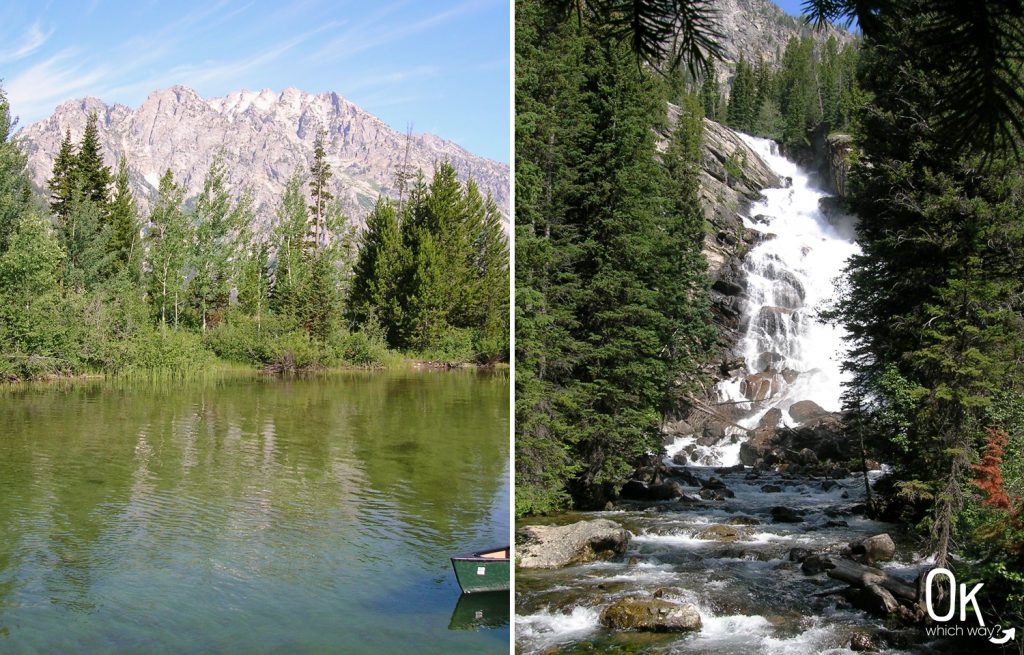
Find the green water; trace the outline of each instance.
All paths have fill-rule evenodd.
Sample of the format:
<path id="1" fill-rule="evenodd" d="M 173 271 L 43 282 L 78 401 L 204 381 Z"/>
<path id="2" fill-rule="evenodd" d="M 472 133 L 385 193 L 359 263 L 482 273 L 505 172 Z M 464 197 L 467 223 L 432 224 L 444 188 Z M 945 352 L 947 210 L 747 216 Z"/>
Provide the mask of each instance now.
<path id="1" fill-rule="evenodd" d="M 17 387 L 0 391 L 0 653 L 508 653 L 508 624 L 448 629 L 460 595 L 448 558 L 460 552 L 508 542 L 509 470 L 509 385 L 507 377 L 470 372 L 342 373 L 308 380 L 247 378 L 198 383 L 118 385 L 106 382 Z"/>

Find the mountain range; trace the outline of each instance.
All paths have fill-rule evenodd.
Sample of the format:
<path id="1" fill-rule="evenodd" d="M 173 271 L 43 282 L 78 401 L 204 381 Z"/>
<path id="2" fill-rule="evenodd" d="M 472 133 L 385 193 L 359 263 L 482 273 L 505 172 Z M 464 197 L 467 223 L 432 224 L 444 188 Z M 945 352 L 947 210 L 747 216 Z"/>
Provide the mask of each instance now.
<path id="1" fill-rule="evenodd" d="M 168 167 L 189 198 L 200 193 L 208 167 L 219 152 L 226 160 L 229 184 L 237 197 L 247 189 L 254 195 L 258 225 L 269 226 L 288 179 L 298 169 L 308 170 L 317 131 L 326 130 L 325 146 L 339 197 L 348 216 L 361 224 L 378 195 L 397 196 L 396 179 L 407 157 L 410 170 L 421 169 L 429 179 L 436 163 L 448 159 L 462 180 L 472 177 L 484 193 L 489 193 L 505 215 L 509 214 L 510 166 L 474 155 L 454 143 L 429 133 L 407 136 L 335 93 L 310 94 L 291 87 L 279 93 L 270 90 L 233 92 L 224 97 L 205 99 L 188 87 L 176 86 L 151 93 L 137 109 L 89 97 L 61 103 L 51 116 L 21 129 L 16 137 L 28 157 L 28 167 L 33 184 L 45 190 L 62 137 L 67 129 L 76 143 L 80 140 L 89 113 L 97 113 L 103 156 L 114 171 L 121 156 L 127 156 L 132 190 L 144 214 L 148 209 L 162 174 Z"/>

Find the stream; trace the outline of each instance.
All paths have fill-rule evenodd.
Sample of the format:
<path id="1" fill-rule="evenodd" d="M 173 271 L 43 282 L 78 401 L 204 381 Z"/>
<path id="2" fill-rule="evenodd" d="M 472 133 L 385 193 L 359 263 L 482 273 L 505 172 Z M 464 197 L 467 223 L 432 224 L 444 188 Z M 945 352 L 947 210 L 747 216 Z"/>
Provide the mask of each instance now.
<path id="1" fill-rule="evenodd" d="M 744 136 L 744 140 L 781 178 L 791 180 L 786 188 L 768 189 L 751 208 L 744 226 L 774 235 L 755 246 L 744 259 L 744 303 L 736 354 L 745 365 L 716 387 L 717 403 L 730 408 L 732 424 L 721 439 L 711 444 L 699 434 L 680 437 L 666 446 L 666 465 L 677 453 L 686 452 L 686 470 L 701 480 L 717 476 L 735 496 L 721 500 L 620 503 L 614 510 L 530 520 L 534 523 L 563 524 L 602 517 L 619 523 L 632 534 L 626 554 L 613 559 L 552 570 L 518 570 L 516 580 L 516 651 L 524 655 L 584 653 L 717 654 L 779 653 L 849 653 L 853 633 L 863 632 L 877 637 L 886 628 L 884 620 L 850 606 L 842 597 L 826 593 L 847 586 L 822 574 L 806 575 L 788 555 L 793 547 L 834 554 L 850 542 L 887 532 L 898 546 L 894 560 L 877 566 L 911 581 L 927 563 L 920 545 L 900 526 L 864 518 L 858 507 L 866 498 L 861 474 L 833 480 L 789 473 L 757 472 L 740 464 L 740 445 L 772 408 L 780 427 L 798 423 L 788 410 L 798 401 L 811 401 L 829 413 L 841 409 L 843 332 L 817 320 L 817 311 L 836 294 L 834 286 L 847 258 L 857 252 L 852 218 L 822 211 L 819 202 L 829 194 L 816 187 L 808 173 L 779 155 L 772 141 Z M 601 609 L 626 596 L 655 594 L 666 600 L 696 604 L 703 628 L 689 635 L 613 631 L 600 626 Z M 918 633 L 889 633 L 888 653 L 922 653 L 949 650 L 950 643 L 925 642 Z M 784 523 L 773 521 L 772 508 L 780 506 L 804 513 L 802 523 Z M 687 496 L 695 496 L 700 487 L 684 484 Z M 712 534 L 725 525 L 729 534 Z"/>

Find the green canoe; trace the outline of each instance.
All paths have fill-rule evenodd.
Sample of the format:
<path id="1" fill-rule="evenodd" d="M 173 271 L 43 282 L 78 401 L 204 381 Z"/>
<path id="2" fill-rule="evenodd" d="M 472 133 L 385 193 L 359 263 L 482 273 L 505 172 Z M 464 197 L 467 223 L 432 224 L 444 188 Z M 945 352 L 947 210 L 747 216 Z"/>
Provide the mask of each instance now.
<path id="1" fill-rule="evenodd" d="M 510 586 L 510 546 L 493 548 L 450 558 L 458 581 L 464 593 L 470 593 L 508 590 Z"/>

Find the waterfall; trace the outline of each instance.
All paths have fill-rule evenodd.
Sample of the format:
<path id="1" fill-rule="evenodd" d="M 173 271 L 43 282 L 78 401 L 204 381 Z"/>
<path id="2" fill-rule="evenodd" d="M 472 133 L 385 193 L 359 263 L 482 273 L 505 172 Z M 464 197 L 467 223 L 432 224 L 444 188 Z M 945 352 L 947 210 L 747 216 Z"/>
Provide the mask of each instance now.
<path id="1" fill-rule="evenodd" d="M 730 421 L 721 435 L 698 434 L 678 438 L 667 450 L 669 457 L 686 448 L 695 463 L 730 465 L 739 463 L 739 449 L 748 429 L 756 428 L 771 408 L 779 408 L 781 425 L 794 425 L 798 422 L 788 413 L 793 402 L 810 400 L 828 412 L 839 411 L 845 374 L 840 370 L 844 349 L 844 330 L 819 320 L 817 314 L 836 294 L 835 284 L 848 258 L 859 251 L 854 239 L 854 222 L 851 217 L 822 210 L 820 201 L 830 195 L 812 185 L 809 173 L 778 154 L 777 144 L 767 139 L 739 135 L 778 176 L 791 182 L 784 188 L 766 189 L 743 220 L 744 226 L 771 235 L 748 252 L 743 263 L 744 291 L 737 356 L 743 357 L 744 367 L 716 386 L 714 403 Z"/>

